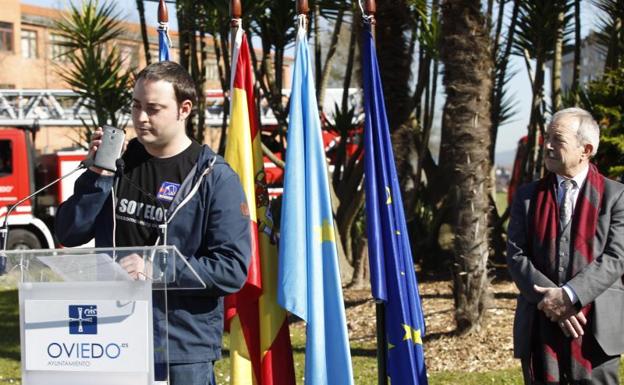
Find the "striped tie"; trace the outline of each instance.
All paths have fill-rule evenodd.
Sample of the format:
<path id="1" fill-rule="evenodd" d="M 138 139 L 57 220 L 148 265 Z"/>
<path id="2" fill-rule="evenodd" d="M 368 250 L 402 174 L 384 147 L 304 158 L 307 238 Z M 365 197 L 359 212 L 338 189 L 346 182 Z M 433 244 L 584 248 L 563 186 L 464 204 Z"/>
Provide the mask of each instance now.
<path id="1" fill-rule="evenodd" d="M 560 218 L 561 227 L 564 228 L 568 225 L 572 217 L 572 213 L 573 209 L 571 196 L 572 190 L 575 184 L 573 180 L 566 179 L 561 182 L 561 186 L 563 189 L 564 194 L 560 204 Z"/>

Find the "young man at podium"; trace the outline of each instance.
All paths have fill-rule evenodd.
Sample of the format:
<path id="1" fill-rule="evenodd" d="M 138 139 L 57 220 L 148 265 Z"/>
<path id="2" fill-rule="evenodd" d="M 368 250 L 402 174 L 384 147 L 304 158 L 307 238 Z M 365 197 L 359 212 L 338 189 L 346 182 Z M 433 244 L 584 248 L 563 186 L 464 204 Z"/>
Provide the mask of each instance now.
<path id="1" fill-rule="evenodd" d="M 138 74 L 133 94 L 132 117 L 136 138 L 129 142 L 115 174 L 92 165 L 76 182 L 73 196 L 59 207 L 55 234 L 64 246 L 82 245 L 95 237 L 96 247 L 148 246 L 162 244 L 175 245 L 206 284 L 206 290 L 168 291 L 169 379 L 171 385 L 208 385 L 213 375 L 213 362 L 220 358 L 223 322 L 223 296 L 238 291 L 246 280 L 250 255 L 249 211 L 239 178 L 220 156 L 187 136 L 185 127 L 197 98 L 195 86 L 189 74 L 178 64 L 171 62 L 158 62 L 148 66 Z M 145 271 L 144 260 L 136 254 L 121 259 L 119 263 L 134 279 L 140 279 Z M 102 144 L 102 130 L 98 129 L 91 138 L 90 159 Z"/>

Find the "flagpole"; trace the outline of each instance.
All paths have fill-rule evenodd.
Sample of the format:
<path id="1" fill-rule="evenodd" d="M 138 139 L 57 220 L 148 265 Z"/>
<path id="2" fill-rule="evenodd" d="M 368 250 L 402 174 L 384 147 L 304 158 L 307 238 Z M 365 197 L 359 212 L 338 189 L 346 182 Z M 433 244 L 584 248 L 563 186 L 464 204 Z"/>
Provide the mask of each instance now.
<path id="1" fill-rule="evenodd" d="M 388 385 L 387 366 L 387 344 L 385 318 L 385 306 L 383 301 L 376 301 L 376 324 L 377 346 L 378 381 L 378 385 Z M 375 26 L 376 0 L 365 0 L 364 13 L 363 18 L 365 23 L 370 24 L 371 32 L 374 40 L 375 34 Z"/>

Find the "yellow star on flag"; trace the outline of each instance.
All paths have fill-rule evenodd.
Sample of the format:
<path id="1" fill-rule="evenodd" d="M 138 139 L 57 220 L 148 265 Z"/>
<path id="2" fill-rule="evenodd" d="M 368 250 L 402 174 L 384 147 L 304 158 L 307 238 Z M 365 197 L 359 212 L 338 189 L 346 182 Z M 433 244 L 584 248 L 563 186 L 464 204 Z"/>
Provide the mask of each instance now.
<path id="1" fill-rule="evenodd" d="M 388 205 L 392 204 L 392 197 L 390 188 L 387 185 L 386 188 L 386 198 L 387 196 L 386 204 Z"/>
<path id="2" fill-rule="evenodd" d="M 403 324 L 403 328 L 405 332 L 405 334 L 403 338 L 403 341 L 410 340 L 412 340 L 414 344 L 418 344 L 422 345 L 422 342 L 421 333 L 420 329 L 415 329 L 410 326 L 406 324 Z"/>
<path id="3" fill-rule="evenodd" d="M 335 242 L 335 236 L 333 224 L 327 220 L 323 220 L 322 226 L 315 226 L 314 230 L 315 236 L 315 240 L 320 243 L 325 242 Z"/>

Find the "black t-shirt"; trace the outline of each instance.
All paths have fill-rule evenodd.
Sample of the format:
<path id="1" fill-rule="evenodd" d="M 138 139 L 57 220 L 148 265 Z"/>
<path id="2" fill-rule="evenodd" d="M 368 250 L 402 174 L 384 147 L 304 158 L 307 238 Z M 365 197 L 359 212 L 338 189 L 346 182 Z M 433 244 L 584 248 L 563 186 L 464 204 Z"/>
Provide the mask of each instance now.
<path id="1" fill-rule="evenodd" d="M 165 220 L 165 211 L 169 206 L 183 181 L 196 163 L 201 150 L 201 145 L 194 141 L 182 152 L 169 158 L 157 158 L 152 156 L 147 152 L 142 144 L 135 139 L 130 142 L 123 157 L 125 165 L 124 176 L 121 180 L 117 191 L 116 216 L 116 246 L 140 246 L 153 245 L 158 237 L 158 226 Z"/>

